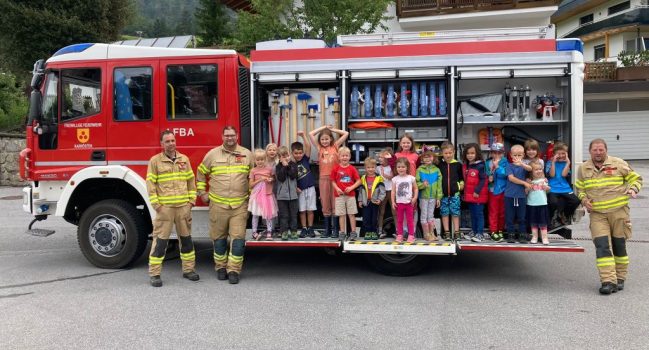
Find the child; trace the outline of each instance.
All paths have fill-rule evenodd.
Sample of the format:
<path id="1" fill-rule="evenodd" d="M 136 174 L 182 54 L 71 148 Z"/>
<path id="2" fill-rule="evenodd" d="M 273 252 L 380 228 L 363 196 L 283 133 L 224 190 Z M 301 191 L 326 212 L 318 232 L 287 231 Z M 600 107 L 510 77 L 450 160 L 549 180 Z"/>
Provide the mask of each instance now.
<path id="1" fill-rule="evenodd" d="M 278 148 L 277 144 L 273 143 L 269 143 L 265 149 L 266 151 L 267 165 L 271 170 L 274 177 L 275 175 L 275 168 L 279 160 L 277 156 L 277 152 Z M 279 218 L 276 216 L 273 220 L 273 234 L 275 237 L 279 237 Z M 276 186 L 276 182 L 274 182 L 272 186 Z M 273 192 L 275 191 L 275 187 L 273 187 Z"/>
<path id="2" fill-rule="evenodd" d="M 488 212 L 489 225 L 491 233 L 491 239 L 496 242 L 501 242 L 503 239 L 503 233 L 505 226 L 504 193 L 507 182 L 506 170 L 508 166 L 508 162 L 504 154 L 504 147 L 502 143 L 494 143 L 490 149 L 490 153 L 491 159 L 487 160 L 486 169 L 489 181 Z"/>
<path id="3" fill-rule="evenodd" d="M 420 158 L 422 163 L 417 170 L 415 178 L 419 192 L 419 196 L 420 220 L 423 230 L 424 239 L 428 241 L 437 239 L 437 233 L 435 227 L 434 212 L 436 207 L 440 207 L 440 201 L 442 197 L 442 175 L 438 167 L 434 164 L 435 156 L 433 152 L 429 150 L 423 153 Z"/>
<path id="4" fill-rule="evenodd" d="M 471 223 L 473 234 L 471 238 L 472 242 L 481 242 L 484 238 L 483 234 L 484 228 L 484 203 L 487 203 L 488 191 L 487 178 L 484 163 L 479 145 L 475 143 L 470 143 L 465 148 L 463 154 L 464 168 L 464 179 L 465 183 L 464 196 L 463 200 L 468 203 L 471 215 Z"/>
<path id="5" fill-rule="evenodd" d="M 273 218 L 277 216 L 278 211 L 276 201 L 273 192 L 273 184 L 274 178 L 271 170 L 267 166 L 266 152 L 262 149 L 257 149 L 254 151 L 255 167 L 249 172 L 249 187 L 252 188 L 248 208 L 252 215 L 252 236 L 254 240 L 258 240 L 261 236 L 257 229 L 258 223 L 260 217 L 265 220 L 266 226 L 266 239 L 272 239 Z"/>
<path id="6" fill-rule="evenodd" d="M 522 165 L 524 169 L 528 172 L 532 171 L 530 163 L 535 162 L 539 162 L 544 167 L 544 163 L 540 156 L 540 148 L 539 144 L 536 140 L 532 139 L 525 140 L 524 147 L 525 156 L 522 161 L 523 165 Z"/>
<path id="7" fill-rule="evenodd" d="M 399 147 L 397 152 L 395 155 L 394 161 L 400 158 L 406 158 L 409 162 L 409 174 L 415 174 L 418 165 L 419 157 L 414 149 L 415 142 L 411 135 L 406 133 L 399 138 Z"/>
<path id="8" fill-rule="evenodd" d="M 530 243 L 535 244 L 538 242 L 538 231 L 540 230 L 543 245 L 548 245 L 549 241 L 547 235 L 547 226 L 548 218 L 547 199 L 546 194 L 550 189 L 548 182 L 544 175 L 544 169 L 540 162 L 532 162 L 531 164 L 532 172 L 532 177 L 531 188 L 527 191 L 528 221 L 531 229 L 532 237 Z"/>
<path id="9" fill-rule="evenodd" d="M 349 133 L 341 130 L 335 129 L 330 125 L 326 125 L 309 132 L 309 138 L 313 146 L 317 148 L 318 152 L 319 172 L 319 185 L 320 197 L 324 219 L 324 231 L 321 235 L 322 238 L 335 237 L 337 221 L 331 217 L 334 204 L 334 198 L 330 175 L 333 169 L 338 163 L 338 150 L 348 137 Z M 337 133 L 339 136 L 338 140 L 334 141 L 333 133 Z M 316 141 L 316 134 L 318 137 Z"/>
<path id="10" fill-rule="evenodd" d="M 507 230 L 507 239 L 508 243 L 516 243 L 516 232 L 514 222 L 518 219 L 518 237 L 520 243 L 527 243 L 526 224 L 526 196 L 525 189 L 530 189 L 531 185 L 526 180 L 526 171 L 523 167 L 524 148 L 520 145 L 513 145 L 510 151 L 510 155 L 512 159 L 512 163 L 508 165 L 506 172 L 508 180 L 506 185 L 504 194 L 505 198 L 505 218 Z"/>
<path id="11" fill-rule="evenodd" d="M 549 218 L 553 218 L 555 212 L 561 225 L 568 224 L 568 220 L 573 214 L 580 203 L 573 191 L 568 180 L 570 176 L 570 168 L 571 162 L 568 156 L 568 146 L 562 142 L 556 142 L 554 145 L 554 157 L 547 163 L 545 171 L 549 178 L 549 184 L 551 189 L 547 196 L 549 209 Z"/>
<path id="12" fill-rule="evenodd" d="M 358 204 L 363 211 L 363 225 L 365 236 L 365 240 L 377 240 L 379 237 L 377 228 L 378 220 L 378 210 L 386 195 L 385 185 L 381 176 L 376 174 L 376 169 L 377 163 L 375 159 L 369 157 L 364 160 L 365 174 L 361 178 L 362 187 L 359 187 Z"/>
<path id="13" fill-rule="evenodd" d="M 379 207 L 378 220 L 378 232 L 379 238 L 385 238 L 386 236 L 382 230 L 384 219 L 385 210 L 387 206 L 391 211 L 393 219 L 396 219 L 396 213 L 392 207 L 391 203 L 391 194 L 392 184 L 391 180 L 393 176 L 392 168 L 390 165 L 390 160 L 393 156 L 393 151 L 391 147 L 388 147 L 382 150 L 379 156 L 380 165 L 378 167 L 378 173 L 382 178 L 385 185 L 386 195 Z"/>
<path id="14" fill-rule="evenodd" d="M 297 189 L 299 200 L 299 212 L 302 229 L 300 233 L 300 238 L 315 238 L 315 232 L 313 228 L 314 212 L 317 208 L 316 203 L 315 178 L 310 168 L 310 161 L 311 147 L 309 143 L 294 142 L 291 146 L 291 151 L 297 166 L 298 175 L 297 180 Z M 296 134 L 306 141 L 304 131 L 298 131 Z"/>
<path id="15" fill-rule="evenodd" d="M 446 240 L 451 240 L 451 236 L 449 224 L 449 216 L 452 216 L 453 232 L 459 233 L 460 199 L 460 192 L 464 187 L 462 168 L 462 164 L 454 159 L 455 148 L 453 144 L 449 142 L 444 142 L 441 146 L 442 157 L 439 166 L 442 176 L 442 189 L 443 196 L 440 205 L 440 214 L 442 218 L 442 223 L 443 229 L 442 238 Z"/>
<path id="16" fill-rule="evenodd" d="M 416 204 L 418 196 L 418 190 L 415 177 L 409 174 L 410 164 L 407 158 L 398 158 L 396 165 L 397 175 L 392 178 L 392 205 L 397 213 L 397 222 L 396 227 L 397 233 L 396 242 L 403 242 L 403 225 L 405 216 L 408 229 L 408 237 L 407 242 L 412 244 L 415 240 L 414 213 L 414 207 Z"/>
<path id="17" fill-rule="evenodd" d="M 277 180 L 276 191 L 276 196 L 278 205 L 280 226 L 281 238 L 283 241 L 288 239 L 295 240 L 298 238 L 297 228 L 298 228 L 297 220 L 298 210 L 297 177 L 298 173 L 296 163 L 290 159 L 288 147 L 282 146 L 277 149 L 280 161 L 276 166 L 276 176 Z M 289 222 L 290 224 L 290 232 L 289 229 Z"/>
<path id="18" fill-rule="evenodd" d="M 351 230 L 349 237 L 351 241 L 357 238 L 355 216 L 358 212 L 355 197 L 355 190 L 361 183 L 360 177 L 357 170 L 349 164 L 351 153 L 350 149 L 346 147 L 341 147 L 338 151 L 340 163 L 333 168 L 330 175 L 331 185 L 334 189 L 335 203 L 335 213 L 339 218 L 339 224 L 340 230 L 338 238 L 342 240 L 345 238 L 346 220 L 349 219 Z"/>

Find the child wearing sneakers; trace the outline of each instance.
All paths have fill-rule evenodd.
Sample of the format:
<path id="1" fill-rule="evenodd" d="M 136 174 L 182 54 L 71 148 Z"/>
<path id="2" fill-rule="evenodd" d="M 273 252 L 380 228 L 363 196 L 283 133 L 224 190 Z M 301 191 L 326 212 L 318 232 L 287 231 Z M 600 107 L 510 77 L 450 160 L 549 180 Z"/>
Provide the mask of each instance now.
<path id="1" fill-rule="evenodd" d="M 397 233 L 396 242 L 403 242 L 403 229 L 404 217 L 406 221 L 408 230 L 408 243 L 413 243 L 415 240 L 414 215 L 414 208 L 417 202 L 418 194 L 418 190 L 415 177 L 409 174 L 410 166 L 410 161 L 406 158 L 402 157 L 397 159 L 396 167 L 397 175 L 392 178 L 392 205 L 397 213 L 397 220 L 396 229 Z"/>
<path id="2" fill-rule="evenodd" d="M 442 186 L 443 195 L 441 200 L 440 211 L 443 229 L 442 238 L 448 240 L 452 240 L 449 222 L 449 216 L 452 216 L 453 232 L 459 238 L 460 216 L 460 192 L 463 188 L 464 184 L 463 177 L 462 164 L 458 161 L 454 159 L 455 149 L 453 144 L 449 142 L 445 142 L 441 144 L 442 159 L 439 164 L 439 168 L 441 172 L 443 181 Z"/>
<path id="3" fill-rule="evenodd" d="M 465 189 L 463 199 L 468 205 L 470 210 L 472 231 L 473 233 L 471 240 L 475 242 L 480 242 L 484 239 L 483 235 L 484 227 L 484 205 L 487 201 L 488 191 L 487 179 L 484 162 L 482 160 L 482 156 L 480 146 L 474 142 L 466 145 L 463 152 Z"/>
<path id="4" fill-rule="evenodd" d="M 510 154 L 512 161 L 508 166 L 506 172 L 508 180 L 506 185 L 504 194 L 505 198 L 505 218 L 507 230 L 507 243 L 516 243 L 516 236 L 518 232 L 518 237 L 520 243 L 527 243 L 526 224 L 526 189 L 531 189 L 531 184 L 526 181 L 527 173 L 523 166 L 524 148 L 520 145 L 515 145 L 511 147 Z M 518 224 L 518 231 L 515 228 L 515 220 Z"/>
<path id="5" fill-rule="evenodd" d="M 532 236 L 530 243 L 535 244 L 538 242 L 538 234 L 540 230 L 543 245 L 548 245 L 549 241 L 547 236 L 548 220 L 547 198 L 546 193 L 551 190 L 548 184 L 548 180 L 545 178 L 543 166 L 540 162 L 532 162 L 530 165 L 532 169 L 532 176 L 531 189 L 527 190 L 528 219 L 531 230 Z"/>
<path id="6" fill-rule="evenodd" d="M 501 242 L 503 239 L 503 232 L 505 227 L 504 193 L 507 182 L 506 170 L 508 166 L 508 162 L 504 154 L 504 147 L 502 143 L 493 143 L 490 148 L 490 158 L 486 164 L 486 169 L 489 182 L 488 207 L 488 214 L 489 226 L 491 233 L 491 239 L 496 242 Z"/>
<path id="7" fill-rule="evenodd" d="M 334 190 L 335 202 L 335 215 L 339 217 L 340 232 L 337 237 L 341 240 L 345 238 L 346 221 L 349 219 L 350 228 L 349 237 L 352 241 L 357 238 L 355 216 L 358 212 L 356 203 L 355 190 L 361 183 L 359 174 L 355 167 L 350 165 L 349 161 L 351 157 L 351 152 L 349 148 L 345 147 L 338 148 L 339 164 L 332 169 L 330 176 L 332 186 Z"/>
<path id="8" fill-rule="evenodd" d="M 298 196 L 300 221 L 302 228 L 300 234 L 300 238 L 315 238 L 315 232 L 313 228 L 314 212 L 317 208 L 316 203 L 315 178 L 310 167 L 310 161 L 311 147 L 308 142 L 294 142 L 291 146 L 292 155 L 297 165 L 297 188 Z M 296 133 L 305 141 L 305 134 L 303 130 Z"/>
<path id="9" fill-rule="evenodd" d="M 359 187 L 358 204 L 362 209 L 364 236 L 365 240 L 377 240 L 379 236 L 377 228 L 379 206 L 386 196 L 386 192 L 382 177 L 376 174 L 377 163 L 375 159 L 369 157 L 364 160 L 365 174 L 361 178 L 361 182 L 362 186 Z"/>
<path id="10" fill-rule="evenodd" d="M 276 166 L 276 176 L 277 180 L 276 191 L 276 197 L 278 205 L 280 230 L 282 240 L 294 240 L 298 238 L 297 227 L 298 204 L 297 179 L 298 172 L 296 163 L 290 159 L 289 151 L 287 147 L 281 146 L 278 151 L 280 161 Z"/>
<path id="11" fill-rule="evenodd" d="M 378 220 L 378 230 L 379 238 L 385 238 L 386 234 L 383 233 L 382 228 L 383 225 L 386 207 L 391 211 L 393 219 L 396 218 L 396 213 L 392 207 L 391 202 L 391 194 L 392 184 L 391 180 L 393 176 L 392 166 L 389 164 L 394 152 L 391 147 L 387 147 L 380 153 L 379 158 L 380 164 L 377 172 L 383 179 L 385 185 L 386 193 L 385 199 L 381 203 L 379 207 Z"/>
<path id="12" fill-rule="evenodd" d="M 428 241 L 437 239 L 437 234 L 435 226 L 434 214 L 435 208 L 439 207 L 442 196 L 442 175 L 438 167 L 434 164 L 435 156 L 431 150 L 426 150 L 420 157 L 421 164 L 417 170 L 415 178 L 419 192 L 419 196 L 420 220 L 423 230 L 424 239 Z"/>
<path id="13" fill-rule="evenodd" d="M 564 225 L 568 223 L 569 219 L 574 213 L 580 202 L 569 183 L 571 162 L 568 156 L 568 146 L 562 142 L 556 142 L 554 145 L 554 157 L 547 163 L 545 171 L 549 180 L 549 184 L 551 189 L 547 196 L 549 213 L 549 218 L 553 218 L 555 213 L 560 224 Z"/>

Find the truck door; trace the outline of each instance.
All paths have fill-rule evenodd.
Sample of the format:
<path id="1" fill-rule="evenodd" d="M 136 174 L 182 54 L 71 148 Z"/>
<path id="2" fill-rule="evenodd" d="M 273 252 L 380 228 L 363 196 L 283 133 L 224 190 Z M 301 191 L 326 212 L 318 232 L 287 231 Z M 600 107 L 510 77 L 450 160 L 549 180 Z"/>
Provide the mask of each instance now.
<path id="1" fill-rule="evenodd" d="M 238 112 L 236 76 L 234 71 L 229 79 L 234 83 L 226 85 L 226 72 L 224 59 L 214 58 L 187 58 L 179 59 L 160 60 L 161 78 L 158 86 L 161 91 L 159 105 L 163 107 L 162 116 L 159 121 L 160 130 L 168 129 L 175 133 L 178 150 L 189 156 L 192 164 L 195 168 L 209 149 L 221 144 L 221 134 L 224 126 L 230 124 L 238 128 Z"/>
<path id="2" fill-rule="evenodd" d="M 49 145 L 58 150 L 53 163 L 47 165 L 64 167 L 71 166 L 79 167 L 105 164 L 105 151 L 106 141 L 105 120 L 106 104 L 102 102 L 102 90 L 105 90 L 105 70 L 103 64 L 89 67 L 64 68 L 60 70 L 60 83 L 58 87 L 59 121 L 57 138 Z M 48 91 L 46 98 L 46 104 L 50 97 Z M 55 84 L 54 80 L 50 80 L 47 84 Z M 52 103 L 51 114 L 55 111 Z"/>
<path id="3" fill-rule="evenodd" d="M 154 90 L 155 86 L 154 77 L 158 77 L 158 66 L 157 61 L 147 60 L 138 61 L 130 60 L 126 62 L 112 62 L 108 64 L 108 73 L 111 81 L 110 88 L 107 94 L 110 102 L 110 111 L 107 118 L 108 164 L 117 164 L 126 165 L 144 175 L 149 158 L 160 151 L 159 130 L 157 119 L 164 119 L 163 109 L 156 103 Z"/>

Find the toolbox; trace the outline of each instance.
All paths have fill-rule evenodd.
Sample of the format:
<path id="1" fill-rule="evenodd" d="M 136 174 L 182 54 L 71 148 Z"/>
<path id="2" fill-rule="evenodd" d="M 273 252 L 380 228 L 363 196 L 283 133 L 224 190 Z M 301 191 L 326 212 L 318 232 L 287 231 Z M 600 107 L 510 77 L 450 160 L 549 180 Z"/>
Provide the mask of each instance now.
<path id="1" fill-rule="evenodd" d="M 415 141 L 426 139 L 441 139 L 446 138 L 446 127 L 404 127 L 399 129 L 399 134 L 402 135 L 406 133 L 412 136 Z"/>

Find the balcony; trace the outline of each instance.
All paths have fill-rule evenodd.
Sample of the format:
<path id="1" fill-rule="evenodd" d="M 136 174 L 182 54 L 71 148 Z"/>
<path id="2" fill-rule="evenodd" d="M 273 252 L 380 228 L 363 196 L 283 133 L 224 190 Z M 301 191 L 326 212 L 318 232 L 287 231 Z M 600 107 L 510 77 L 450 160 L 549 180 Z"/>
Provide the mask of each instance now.
<path id="1" fill-rule="evenodd" d="M 435 16 L 475 12 L 482 12 L 507 10 L 526 9 L 539 7 L 558 6 L 561 0 L 397 0 L 397 16 L 400 18 L 407 18 L 427 16 Z"/>
<path id="2" fill-rule="evenodd" d="M 586 62 L 584 72 L 584 80 L 589 81 L 609 81 L 616 80 L 616 76 L 617 62 Z"/>

